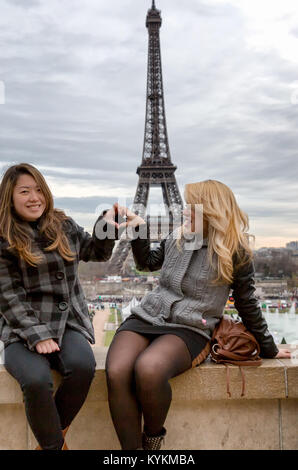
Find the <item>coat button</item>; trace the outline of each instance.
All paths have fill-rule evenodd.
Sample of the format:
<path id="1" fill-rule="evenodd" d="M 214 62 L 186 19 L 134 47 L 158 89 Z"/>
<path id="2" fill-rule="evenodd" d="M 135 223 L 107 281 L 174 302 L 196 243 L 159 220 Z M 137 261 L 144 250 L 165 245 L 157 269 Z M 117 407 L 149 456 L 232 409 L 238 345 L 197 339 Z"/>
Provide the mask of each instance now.
<path id="1" fill-rule="evenodd" d="M 68 308 L 68 303 L 66 302 L 60 302 L 58 305 L 59 310 L 64 311 Z"/>
<path id="2" fill-rule="evenodd" d="M 56 276 L 55 274 L 57 280 L 61 280 L 64 279 L 64 273 L 62 272 L 56 272 Z"/>

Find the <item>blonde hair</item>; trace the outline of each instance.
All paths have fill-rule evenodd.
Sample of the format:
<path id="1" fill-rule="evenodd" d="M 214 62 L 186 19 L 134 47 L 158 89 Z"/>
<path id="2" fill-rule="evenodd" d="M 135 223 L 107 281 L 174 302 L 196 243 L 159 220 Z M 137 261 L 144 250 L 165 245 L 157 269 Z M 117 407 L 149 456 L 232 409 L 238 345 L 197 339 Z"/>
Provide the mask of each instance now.
<path id="1" fill-rule="evenodd" d="M 213 267 L 217 270 L 217 278 L 213 281 L 216 283 L 226 283 L 231 284 L 233 280 L 233 272 L 235 267 L 233 261 L 235 255 L 238 261 L 237 267 L 245 263 L 252 258 L 252 251 L 249 245 L 249 237 L 247 231 L 249 227 L 249 222 L 247 214 L 240 209 L 237 203 L 234 195 L 231 189 L 223 183 L 213 180 L 207 180 L 202 182 L 186 184 L 185 189 L 185 200 L 187 204 L 202 204 L 203 208 L 203 219 L 208 228 L 208 253 L 209 261 Z M 214 266 L 214 254 L 217 254 L 217 266 Z"/>
<path id="2" fill-rule="evenodd" d="M 40 188 L 45 200 L 46 206 L 40 220 L 40 231 L 51 244 L 45 248 L 45 251 L 50 251 L 57 250 L 64 259 L 68 261 L 74 260 L 75 256 L 70 249 L 68 240 L 62 228 L 62 222 L 68 218 L 63 211 L 54 209 L 53 197 L 49 188 L 42 174 L 32 165 L 26 163 L 11 166 L 5 173 L 0 184 L 0 236 L 9 243 L 9 250 L 17 252 L 18 256 L 26 261 L 30 265 L 35 266 L 42 261 L 43 257 L 32 252 L 32 237 L 26 223 L 20 219 L 15 210 L 13 204 L 13 192 L 18 180 L 21 175 L 26 174 L 32 176 Z"/>

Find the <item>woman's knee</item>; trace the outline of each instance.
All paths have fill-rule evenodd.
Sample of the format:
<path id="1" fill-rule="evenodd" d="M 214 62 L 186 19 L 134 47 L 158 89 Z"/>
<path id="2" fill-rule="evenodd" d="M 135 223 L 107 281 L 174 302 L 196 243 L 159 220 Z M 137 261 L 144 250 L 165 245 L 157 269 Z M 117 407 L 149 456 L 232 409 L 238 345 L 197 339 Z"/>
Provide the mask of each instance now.
<path id="1" fill-rule="evenodd" d="M 29 374 L 25 377 L 20 385 L 22 390 L 26 396 L 31 395 L 36 395 L 40 396 L 47 395 L 51 395 L 52 397 L 53 391 L 53 382 L 51 374 L 46 374 L 39 373 L 35 374 Z"/>
<path id="2" fill-rule="evenodd" d="M 151 356 L 146 355 L 145 357 L 141 357 L 136 361 L 134 370 L 136 385 L 140 388 L 148 390 L 154 390 L 154 389 L 168 380 L 167 376 L 164 372 L 162 367 L 160 361 L 150 357 Z"/>
<path id="3" fill-rule="evenodd" d="M 96 368 L 96 363 L 94 358 L 95 357 L 91 356 L 87 358 L 69 358 L 67 362 L 64 374 L 66 376 L 78 377 L 80 379 L 88 379 L 92 380 L 95 374 Z"/>
<path id="4" fill-rule="evenodd" d="M 58 355 L 59 369 L 63 375 L 76 375 L 89 376 L 93 377 L 96 369 L 96 363 L 93 351 L 87 339 L 79 332 L 70 329 L 66 329 L 63 339 L 61 351 Z"/>
<path id="5" fill-rule="evenodd" d="M 107 361 L 105 370 L 106 372 L 107 383 L 109 388 L 113 388 L 126 385 L 126 384 L 130 383 L 132 379 L 133 369 L 126 364 L 121 361 Z"/>

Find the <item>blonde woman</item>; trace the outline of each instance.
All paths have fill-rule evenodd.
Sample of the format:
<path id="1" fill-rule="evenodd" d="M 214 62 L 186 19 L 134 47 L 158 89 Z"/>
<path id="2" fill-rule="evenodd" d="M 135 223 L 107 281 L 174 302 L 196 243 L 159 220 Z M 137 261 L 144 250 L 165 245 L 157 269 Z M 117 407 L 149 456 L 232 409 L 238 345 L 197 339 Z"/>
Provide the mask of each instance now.
<path id="1" fill-rule="evenodd" d="M 85 299 L 78 277 L 78 264 L 80 260 L 104 261 L 110 257 L 114 244 L 113 240 L 98 240 L 94 232 L 92 237 L 60 210 L 54 209 L 52 194 L 42 174 L 31 165 L 25 163 L 10 167 L 3 176 L 0 187 L 0 338 L 4 343 L 5 368 L 19 383 L 23 392 L 27 419 L 39 444 L 38 449 L 49 450 L 67 449 L 64 439 L 67 429 L 85 401 L 95 370 L 95 359 L 89 343 L 94 343 L 94 334 Z M 62 376 L 62 381 L 54 397 L 51 368 L 58 370 Z M 108 227 L 114 224 L 111 209 L 96 223 L 104 225 L 109 221 Z"/>
<path id="2" fill-rule="evenodd" d="M 268 329 L 254 293 L 254 268 L 246 234 L 248 219 L 239 207 L 231 190 L 220 182 L 209 180 L 186 185 L 185 198 L 188 208 L 185 212 L 185 223 L 182 228 L 165 239 L 156 250 L 150 250 L 150 240 L 143 237 L 136 238 L 131 242 L 137 269 L 155 271 L 161 269 L 159 286 L 145 296 L 139 305 L 132 309 L 132 315 L 119 327 L 108 352 L 106 367 L 110 411 L 122 449 L 159 449 L 166 432 L 164 425 L 171 401 L 171 390 L 169 379 L 201 363 L 209 354 L 211 334 L 220 320 L 231 288 L 236 307 L 246 326 L 259 341 L 262 357 L 290 357 L 290 350 L 278 350 Z M 119 208 L 119 213 L 127 217 L 126 225 L 141 230 L 146 228 L 144 219 L 124 208 Z M 190 243 L 190 233 L 202 234 L 202 244 Z M 203 208 L 203 217 L 196 218 L 196 209 Z M 142 415 L 144 420 L 144 431 L 140 430 Z"/>

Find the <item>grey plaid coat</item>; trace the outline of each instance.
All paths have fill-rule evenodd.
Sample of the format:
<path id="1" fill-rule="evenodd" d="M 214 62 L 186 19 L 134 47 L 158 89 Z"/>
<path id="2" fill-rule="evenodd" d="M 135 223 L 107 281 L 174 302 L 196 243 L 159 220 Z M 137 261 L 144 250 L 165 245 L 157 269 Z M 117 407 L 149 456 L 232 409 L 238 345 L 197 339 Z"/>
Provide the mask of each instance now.
<path id="1" fill-rule="evenodd" d="M 45 260 L 36 267 L 32 267 L 8 250 L 8 242 L 0 238 L 0 338 L 6 346 L 12 342 L 23 341 L 30 350 L 34 350 L 36 344 L 40 341 L 51 338 L 57 341 L 60 347 L 66 325 L 80 332 L 93 344 L 95 342 L 93 327 L 88 314 L 88 307 L 78 277 L 78 265 L 80 260 L 86 261 L 107 261 L 111 255 L 115 241 L 107 239 L 103 240 L 96 239 L 95 229 L 92 236 L 70 218 L 64 222 L 65 232 L 68 238 L 71 251 L 77 255 L 73 262 L 66 262 L 57 251 L 47 252 L 43 250 L 48 242 L 40 235 L 38 227 L 31 227 L 33 243 L 32 247 L 35 252 L 42 251 Z M 104 221 L 99 219 L 96 224 L 104 224 Z"/>

